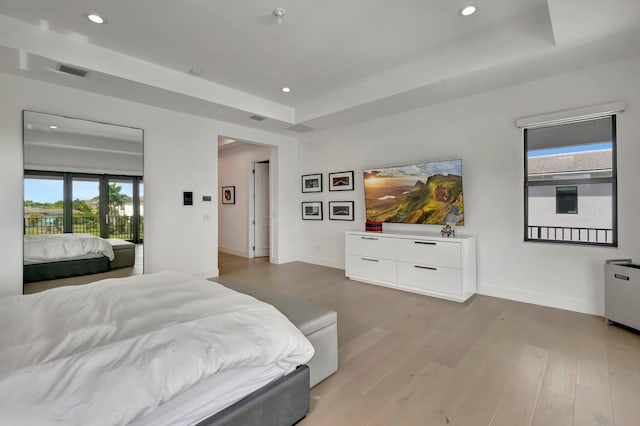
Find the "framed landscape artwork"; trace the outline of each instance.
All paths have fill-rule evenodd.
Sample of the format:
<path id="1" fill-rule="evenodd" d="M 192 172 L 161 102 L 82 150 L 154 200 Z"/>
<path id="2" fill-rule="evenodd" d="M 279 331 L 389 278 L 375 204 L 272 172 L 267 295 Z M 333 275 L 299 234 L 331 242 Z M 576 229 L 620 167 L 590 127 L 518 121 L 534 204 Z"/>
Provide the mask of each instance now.
<path id="1" fill-rule="evenodd" d="M 354 201 L 333 201 L 329 203 L 329 219 L 333 220 L 354 221 Z"/>
<path id="2" fill-rule="evenodd" d="M 225 186 L 227 187 L 222 187 L 222 192 L 221 196 L 222 204 L 235 204 L 235 186 Z"/>
<path id="3" fill-rule="evenodd" d="M 354 171 L 347 171 L 343 172 L 331 173 L 329 175 L 329 191 L 347 191 L 354 190 Z"/>
<path id="4" fill-rule="evenodd" d="M 302 220 L 323 220 L 323 215 L 322 202 L 318 201 L 312 202 L 302 202 Z"/>
<path id="5" fill-rule="evenodd" d="M 307 193 L 322 192 L 322 173 L 316 174 L 302 175 L 302 192 Z"/>

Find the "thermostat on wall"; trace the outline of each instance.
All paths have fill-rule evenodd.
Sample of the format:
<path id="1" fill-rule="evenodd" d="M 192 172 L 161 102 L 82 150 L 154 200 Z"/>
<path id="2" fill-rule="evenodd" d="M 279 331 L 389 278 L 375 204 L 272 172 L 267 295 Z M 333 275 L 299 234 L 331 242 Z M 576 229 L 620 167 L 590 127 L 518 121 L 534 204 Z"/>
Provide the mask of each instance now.
<path id="1" fill-rule="evenodd" d="M 192 206 L 193 204 L 193 192 L 189 191 L 184 191 L 183 194 L 183 205 L 186 206 Z"/>
<path id="2" fill-rule="evenodd" d="M 211 202 L 212 200 L 212 196 L 208 195 L 203 195 L 202 200 L 204 202 Z"/>

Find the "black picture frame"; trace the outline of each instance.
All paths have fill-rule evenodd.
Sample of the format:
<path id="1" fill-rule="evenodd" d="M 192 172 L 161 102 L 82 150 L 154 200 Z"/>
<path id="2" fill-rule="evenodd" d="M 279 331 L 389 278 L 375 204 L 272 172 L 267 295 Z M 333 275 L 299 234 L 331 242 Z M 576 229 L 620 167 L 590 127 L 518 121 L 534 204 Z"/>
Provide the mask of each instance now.
<path id="1" fill-rule="evenodd" d="M 344 171 L 342 172 L 329 173 L 329 191 L 354 191 L 354 171 Z"/>
<path id="2" fill-rule="evenodd" d="M 302 212 L 302 220 L 323 220 L 323 205 L 322 201 L 312 201 L 308 202 L 301 202 L 302 209 L 301 214 Z"/>
<path id="3" fill-rule="evenodd" d="M 221 189 L 221 198 L 222 204 L 235 204 L 235 186 L 223 186 Z"/>
<path id="4" fill-rule="evenodd" d="M 312 174 L 302 175 L 302 193 L 315 193 L 322 192 L 322 173 Z"/>
<path id="5" fill-rule="evenodd" d="M 350 221 L 354 221 L 354 201 L 330 201 L 328 209 L 329 209 L 329 220 Z"/>

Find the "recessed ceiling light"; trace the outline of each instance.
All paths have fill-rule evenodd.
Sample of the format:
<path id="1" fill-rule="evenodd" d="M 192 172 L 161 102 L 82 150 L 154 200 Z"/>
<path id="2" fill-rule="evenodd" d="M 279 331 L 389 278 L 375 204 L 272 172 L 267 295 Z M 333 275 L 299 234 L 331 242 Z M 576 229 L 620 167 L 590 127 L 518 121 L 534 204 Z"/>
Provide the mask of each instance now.
<path id="1" fill-rule="evenodd" d="M 463 5 L 458 11 L 458 15 L 466 17 L 472 15 L 477 11 L 477 7 L 475 5 L 471 4 L 465 4 L 467 5 Z"/>
<path id="2" fill-rule="evenodd" d="M 86 16 L 92 23 L 98 24 L 102 24 L 106 23 L 106 20 L 99 15 L 94 13 L 87 13 Z"/>
<path id="3" fill-rule="evenodd" d="M 287 93 L 291 92 L 291 88 L 290 88 L 286 86 L 284 87 L 282 87 L 281 91 L 285 93 Z"/>
<path id="4" fill-rule="evenodd" d="M 49 128 L 52 129 L 58 129 L 58 126 L 54 125 L 49 125 Z"/>

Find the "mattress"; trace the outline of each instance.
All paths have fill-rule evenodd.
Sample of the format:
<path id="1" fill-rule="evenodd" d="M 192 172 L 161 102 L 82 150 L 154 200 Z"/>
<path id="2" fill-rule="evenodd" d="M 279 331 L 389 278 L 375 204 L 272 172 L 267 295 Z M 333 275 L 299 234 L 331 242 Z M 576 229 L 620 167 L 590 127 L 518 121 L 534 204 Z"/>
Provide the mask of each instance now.
<path id="1" fill-rule="evenodd" d="M 24 235 L 24 262 L 38 263 L 67 260 L 88 254 L 99 254 L 109 258 L 109 260 L 114 260 L 114 255 L 113 248 L 107 240 L 94 236 L 86 234 L 77 234 L 65 233 L 67 234 L 45 235 Z"/>
<path id="2" fill-rule="evenodd" d="M 313 347 L 297 328 L 274 307 L 211 282 L 180 273 L 159 273 L 105 280 L 84 286 L 59 288 L 28 296 L 9 296 L 0 298 L 0 416 L 9 424 L 126 424 L 165 414 L 179 419 L 185 411 L 194 411 L 194 417 L 187 417 L 187 424 L 208 416 L 251 391 L 307 362 L 313 355 Z M 199 399 L 198 394 L 209 388 L 212 379 L 215 393 Z M 192 406 L 183 407 L 179 402 L 187 401 L 203 407 L 201 412 Z M 220 400 L 218 406 L 210 406 L 211 398 Z M 222 384 L 229 379 L 232 388 Z"/>

